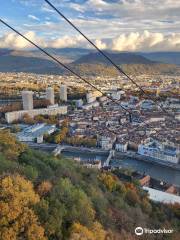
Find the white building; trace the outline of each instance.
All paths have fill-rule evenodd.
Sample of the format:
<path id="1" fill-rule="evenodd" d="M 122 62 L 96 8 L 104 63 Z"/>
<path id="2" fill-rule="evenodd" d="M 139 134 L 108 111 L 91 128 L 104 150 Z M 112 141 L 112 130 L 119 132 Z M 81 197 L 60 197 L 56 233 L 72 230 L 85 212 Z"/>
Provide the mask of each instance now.
<path id="1" fill-rule="evenodd" d="M 101 169 L 102 165 L 100 159 L 99 161 L 89 162 L 82 163 L 84 164 L 82 165 L 88 168 L 90 168 Z"/>
<path id="2" fill-rule="evenodd" d="M 22 91 L 22 95 L 23 107 L 24 110 L 32 110 L 33 108 L 33 92 L 31 91 Z"/>
<path id="3" fill-rule="evenodd" d="M 119 141 L 115 144 L 115 150 L 118 151 L 123 152 L 127 152 L 128 142 L 124 141 L 121 141 L 117 140 Z"/>
<path id="4" fill-rule="evenodd" d="M 86 110 L 90 110 L 90 109 L 98 107 L 100 105 L 98 101 L 93 101 L 95 102 L 92 102 L 88 104 L 82 106 L 82 109 Z"/>
<path id="5" fill-rule="evenodd" d="M 168 204 L 172 204 L 179 203 L 180 205 L 180 196 L 178 196 L 165 192 L 160 191 L 155 189 L 144 186 L 143 189 L 148 192 L 149 196 L 150 199 L 156 202 L 160 202 Z"/>
<path id="6" fill-rule="evenodd" d="M 142 155 L 150 157 L 164 161 L 174 163 L 176 164 L 179 163 L 179 152 L 177 148 L 163 144 L 159 143 L 159 142 L 152 139 L 148 139 L 144 144 L 140 144 L 138 147 L 138 152 L 141 156 Z"/>
<path id="7" fill-rule="evenodd" d="M 17 138 L 19 141 L 26 142 L 32 142 L 37 141 L 38 143 L 42 143 L 43 141 L 43 136 L 46 134 L 50 135 L 51 134 L 56 130 L 56 126 L 54 125 L 39 124 L 35 124 L 35 125 L 25 128 L 23 131 L 17 134 Z"/>
<path id="8" fill-rule="evenodd" d="M 96 101 L 96 97 L 94 96 L 93 92 L 90 92 L 86 94 L 87 104 L 88 102 L 88 104 L 93 102 Z"/>
<path id="9" fill-rule="evenodd" d="M 51 103 L 49 104 L 54 105 L 54 89 L 52 87 L 48 87 L 46 90 L 46 99 Z"/>
<path id="10" fill-rule="evenodd" d="M 64 101 L 65 103 L 67 100 L 67 86 L 65 85 L 61 85 L 60 88 L 60 100 Z"/>
<path id="11" fill-rule="evenodd" d="M 121 98 L 121 92 L 119 91 L 114 91 L 113 93 L 112 91 L 111 97 L 115 100 L 120 100 Z"/>
<path id="12" fill-rule="evenodd" d="M 15 121 L 18 121 L 23 119 L 24 115 L 28 114 L 29 116 L 33 118 L 38 115 L 56 115 L 58 114 L 63 115 L 67 114 L 67 106 L 59 106 L 57 107 L 51 107 L 39 109 L 27 110 L 18 111 L 8 112 L 5 115 L 5 116 L 7 123 L 11 123 Z"/>
<path id="13" fill-rule="evenodd" d="M 100 145 L 102 149 L 107 150 L 111 150 L 113 147 L 113 145 L 116 139 L 116 137 L 105 136 L 101 136 L 99 142 Z"/>

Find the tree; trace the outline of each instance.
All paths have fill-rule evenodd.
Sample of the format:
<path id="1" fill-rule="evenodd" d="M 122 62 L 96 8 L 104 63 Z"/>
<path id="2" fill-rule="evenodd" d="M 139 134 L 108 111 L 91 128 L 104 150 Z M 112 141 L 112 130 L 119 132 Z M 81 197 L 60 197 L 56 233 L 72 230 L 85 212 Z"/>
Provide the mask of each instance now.
<path id="1" fill-rule="evenodd" d="M 20 128 L 18 125 L 13 125 L 15 126 L 12 126 L 11 130 L 13 133 L 17 133 L 20 132 L 21 129 Z"/>
<path id="2" fill-rule="evenodd" d="M 79 223 L 75 223 L 71 226 L 70 231 L 70 240 L 105 240 L 106 238 L 107 233 L 104 230 L 102 226 L 99 222 L 95 222 L 91 228 L 89 229 L 85 226 L 84 226 Z"/>
<path id="3" fill-rule="evenodd" d="M 126 194 L 126 199 L 129 205 L 135 206 L 136 204 L 140 203 L 140 200 L 138 194 L 133 190 L 129 190 Z"/>
<path id="4" fill-rule="evenodd" d="M 17 159 L 18 156 L 24 151 L 25 151 L 26 147 L 25 145 L 17 141 L 15 137 L 7 130 L 1 130 L 0 133 L 0 152 L 2 152 L 8 160 L 9 159 Z"/>
<path id="5" fill-rule="evenodd" d="M 94 235 L 95 239 L 96 240 L 105 240 L 106 238 L 106 233 L 107 235 L 106 231 L 105 231 L 100 223 L 96 221 L 93 225 L 91 229 Z"/>
<path id="6" fill-rule="evenodd" d="M 34 192 L 32 183 L 26 180 L 22 177 L 18 175 L 13 175 L 11 176 L 6 176 L 0 179 L 0 239 L 5 240 L 16 240 L 17 238 L 21 239 L 34 240 L 45 240 L 46 238 L 44 235 L 44 229 L 40 225 L 38 219 L 33 210 L 32 206 L 37 204 L 39 201 L 39 196 Z"/>
<path id="7" fill-rule="evenodd" d="M 65 139 L 67 135 L 69 130 L 68 129 L 68 121 L 69 120 L 65 119 L 62 124 L 62 127 L 60 131 L 55 135 L 54 140 L 55 143 L 60 143 Z"/>
<path id="8" fill-rule="evenodd" d="M 170 204 L 169 206 L 172 210 L 174 213 L 176 217 L 180 219 L 180 204 L 178 203 L 174 203 L 176 204 Z"/>
<path id="9" fill-rule="evenodd" d="M 101 182 L 105 185 L 107 189 L 111 192 L 117 189 L 118 183 L 118 181 L 116 177 L 106 173 L 103 173 L 98 176 L 100 177 L 98 177 Z"/>
<path id="10" fill-rule="evenodd" d="M 74 223 L 71 228 L 70 231 L 70 236 L 69 240 L 95 240 L 93 232 L 91 231 L 86 227 L 78 223 Z"/>
<path id="11" fill-rule="evenodd" d="M 66 207 L 67 211 L 64 221 L 70 223 L 76 222 L 80 222 L 80 224 L 87 225 L 87 226 L 92 224 L 94 220 L 95 214 L 95 212 L 93 208 L 92 209 L 92 204 L 90 200 L 82 189 L 79 188 L 74 186 L 69 179 L 65 178 L 67 179 L 61 179 L 57 185 L 53 188 L 52 197 L 55 199 L 59 199 L 64 206 Z M 84 210 L 86 210 L 86 214 L 85 215 Z"/>
<path id="12" fill-rule="evenodd" d="M 38 187 L 37 190 L 38 194 L 42 197 L 47 195 L 48 191 L 49 193 L 52 188 L 52 186 L 51 182 L 47 181 L 43 181 Z"/>
<path id="13" fill-rule="evenodd" d="M 23 123 L 33 125 L 35 122 L 33 118 L 27 114 L 24 114 L 22 120 Z"/>

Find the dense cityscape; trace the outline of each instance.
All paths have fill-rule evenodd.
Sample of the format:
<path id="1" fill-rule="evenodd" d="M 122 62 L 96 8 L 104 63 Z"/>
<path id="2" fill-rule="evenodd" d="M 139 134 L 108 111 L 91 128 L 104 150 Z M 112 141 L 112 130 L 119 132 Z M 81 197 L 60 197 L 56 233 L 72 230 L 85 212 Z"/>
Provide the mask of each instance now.
<path id="1" fill-rule="evenodd" d="M 2 128 L 17 128 L 17 137 L 21 142 L 53 143 L 72 146 L 101 148 L 102 150 L 109 151 L 113 150 L 129 154 L 143 155 L 151 158 L 162 164 L 179 169 L 179 115 L 180 105 L 178 97 L 172 97 L 171 94 L 178 93 L 178 77 L 168 76 L 158 76 L 159 82 L 152 77 L 147 75 L 144 88 L 149 91 L 150 97 L 146 98 L 139 94 L 138 89 L 133 88 L 133 83 L 126 84 L 126 90 L 123 86 L 124 78 L 116 80 L 109 78 L 98 77 L 94 82 L 98 81 L 99 85 L 100 91 L 104 91 L 105 95 L 97 91 L 93 91 L 83 83 L 72 76 L 38 75 L 35 74 L 1 73 L 1 81 L 2 101 L 1 108 L 5 111 L 1 115 Z M 65 134 L 62 134 L 64 121 L 66 124 L 67 130 Z M 38 103 L 42 107 L 34 106 L 34 101 Z M 156 98 L 159 99 L 157 104 L 152 100 Z M 82 91 L 81 98 L 77 95 Z M 140 76 L 140 81 L 146 77 Z M 131 112 L 126 112 L 122 107 Z M 108 97 L 111 97 L 113 101 Z"/>

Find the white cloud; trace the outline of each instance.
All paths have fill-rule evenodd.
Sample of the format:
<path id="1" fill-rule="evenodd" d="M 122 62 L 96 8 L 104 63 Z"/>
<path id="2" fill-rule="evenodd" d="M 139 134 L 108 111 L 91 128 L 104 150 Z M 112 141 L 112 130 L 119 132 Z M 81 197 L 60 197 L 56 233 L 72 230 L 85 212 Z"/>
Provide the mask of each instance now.
<path id="1" fill-rule="evenodd" d="M 28 17 L 29 18 L 37 21 L 41 20 L 39 18 L 33 15 L 29 14 Z"/>
<path id="2" fill-rule="evenodd" d="M 102 50 L 107 48 L 107 44 L 101 40 L 100 39 L 96 39 L 98 40 L 95 40 L 95 44 L 99 49 L 103 49 Z"/>
<path id="3" fill-rule="evenodd" d="M 179 51 L 180 49 L 180 35 L 179 33 L 175 34 L 176 33 L 169 35 L 164 35 L 161 33 L 153 33 L 148 31 L 144 31 L 141 35 L 139 32 L 134 32 L 127 34 L 122 34 L 112 40 L 111 47 L 113 50 L 122 51 L 169 51 L 167 50 L 174 51 Z"/>
<path id="4" fill-rule="evenodd" d="M 102 39 L 98 38 L 91 40 L 101 49 L 109 49 L 119 51 L 180 51 L 180 33 L 175 33 L 166 35 L 162 33 L 157 33 L 151 32 L 147 30 L 143 32 L 133 32 L 126 34 L 121 34 L 115 37 L 107 39 Z M 52 38 L 50 39 L 48 35 L 41 37 L 37 36 L 35 32 L 30 31 L 25 34 L 25 36 L 40 46 L 43 47 L 63 48 L 68 47 L 82 47 L 84 48 L 91 47 L 86 40 L 82 37 L 78 35 L 72 36 L 65 35 L 61 37 Z M 0 44 L 1 48 L 22 49 L 28 49 L 34 47 L 25 40 L 20 36 L 19 36 L 14 33 L 8 33 L 1 37 L 0 38 Z"/>
<path id="5" fill-rule="evenodd" d="M 3 35 L 5 36 L 0 37 L 0 44 L 1 48 L 6 48 L 23 49 L 32 48 L 32 45 L 27 41 L 20 36 L 14 33 L 10 33 L 8 34 Z M 26 33 L 25 36 L 36 43 L 42 46 L 46 46 L 46 45 L 43 39 L 36 36 L 35 32 L 31 31 L 30 31 Z"/>
<path id="6" fill-rule="evenodd" d="M 54 39 L 54 40 L 49 41 L 48 46 L 49 44 L 49 47 L 57 48 L 72 47 L 79 47 L 85 44 L 85 39 L 84 41 L 83 37 L 79 36 L 72 36 L 74 37 L 66 36 L 62 36 L 64 37 Z"/>

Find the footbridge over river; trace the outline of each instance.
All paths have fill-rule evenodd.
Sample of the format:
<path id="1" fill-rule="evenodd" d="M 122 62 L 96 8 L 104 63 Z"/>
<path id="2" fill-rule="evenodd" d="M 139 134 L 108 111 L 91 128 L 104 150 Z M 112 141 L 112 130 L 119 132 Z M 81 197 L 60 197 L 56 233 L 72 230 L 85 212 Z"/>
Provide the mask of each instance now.
<path id="1" fill-rule="evenodd" d="M 110 150 L 109 154 L 106 160 L 103 165 L 103 167 L 108 167 L 110 164 L 111 159 L 114 155 L 115 151 L 114 150 Z"/>
<path id="2" fill-rule="evenodd" d="M 66 146 L 62 146 L 60 145 L 58 146 L 54 149 L 52 153 L 53 153 L 54 156 L 60 155 L 63 150 L 66 149 Z"/>
<path id="3" fill-rule="evenodd" d="M 95 153 L 93 154 L 101 153 L 105 153 L 104 150 L 100 149 L 94 149 L 80 148 L 72 147 L 71 145 L 71 147 L 67 145 L 68 146 L 64 145 L 59 145 L 52 151 L 54 152 L 52 152 L 54 156 L 57 156 L 61 154 L 63 150 L 68 150 L 72 152 L 76 152 L 78 151 L 82 152 Z M 106 151 L 107 156 L 106 160 L 102 163 L 102 167 L 108 167 L 110 164 L 111 159 L 114 155 L 115 151 L 114 150 L 110 150 L 108 154 L 108 151 Z"/>

